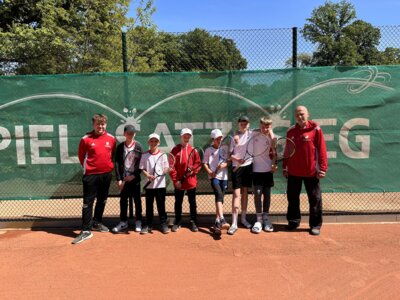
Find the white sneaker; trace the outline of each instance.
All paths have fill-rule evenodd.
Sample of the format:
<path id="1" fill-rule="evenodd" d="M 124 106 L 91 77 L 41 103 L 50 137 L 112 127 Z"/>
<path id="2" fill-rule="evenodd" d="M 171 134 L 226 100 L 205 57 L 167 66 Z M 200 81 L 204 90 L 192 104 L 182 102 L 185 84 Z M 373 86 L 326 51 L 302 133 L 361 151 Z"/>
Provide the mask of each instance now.
<path id="1" fill-rule="evenodd" d="M 135 231 L 137 232 L 141 232 L 142 226 L 142 224 L 141 220 L 137 220 L 135 223 Z"/>
<path id="2" fill-rule="evenodd" d="M 263 224 L 264 231 L 269 232 L 273 232 L 274 230 L 274 228 L 272 224 L 269 220 L 265 220 L 264 219 Z"/>
<path id="3" fill-rule="evenodd" d="M 245 219 L 243 219 L 242 218 L 241 223 L 245 228 L 250 229 L 252 227 L 250 223 Z"/>
<path id="4" fill-rule="evenodd" d="M 261 232 L 262 230 L 262 226 L 261 222 L 256 222 L 253 226 L 251 230 L 253 233 L 257 233 L 257 234 Z"/>
<path id="5" fill-rule="evenodd" d="M 113 233 L 117 233 L 125 230 L 128 229 L 128 222 L 125 222 L 121 221 L 118 225 L 113 228 L 112 231 Z"/>
<path id="6" fill-rule="evenodd" d="M 234 235 L 238 229 L 236 225 L 232 225 L 228 230 L 227 233 L 230 235 Z"/>

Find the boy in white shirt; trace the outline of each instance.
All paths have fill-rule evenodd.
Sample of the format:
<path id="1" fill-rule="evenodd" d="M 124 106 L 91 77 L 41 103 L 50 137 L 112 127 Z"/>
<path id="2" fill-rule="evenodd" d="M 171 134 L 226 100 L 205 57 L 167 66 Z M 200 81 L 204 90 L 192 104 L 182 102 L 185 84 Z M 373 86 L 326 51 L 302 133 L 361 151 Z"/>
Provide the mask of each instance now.
<path id="1" fill-rule="evenodd" d="M 162 169 L 168 168 L 168 157 L 162 152 L 158 148 L 160 140 L 159 134 L 153 133 L 149 135 L 148 140 L 149 150 L 142 155 L 139 166 L 146 178 L 145 182 L 146 216 L 146 224 L 142 227 L 141 234 L 151 233 L 153 228 L 153 219 L 154 215 L 153 208 L 154 198 L 156 201 L 157 209 L 161 225 L 161 232 L 165 234 L 171 232 L 167 224 L 167 215 L 165 207 L 166 193 L 166 181 L 165 176 L 157 176 L 154 171 L 157 163 L 163 165 Z M 146 184 L 150 181 L 150 184 Z"/>
<path id="2" fill-rule="evenodd" d="M 223 209 L 224 195 L 228 185 L 228 161 L 220 161 L 220 147 L 223 136 L 222 132 L 218 129 L 211 130 L 212 145 L 206 149 L 203 160 L 204 167 L 208 175 L 213 190 L 215 195 L 216 215 L 216 219 L 214 229 L 216 234 L 220 234 L 222 228 L 227 229 L 229 228 L 229 224 L 226 221 L 223 214 Z"/>
<path id="3" fill-rule="evenodd" d="M 271 188 L 274 184 L 273 177 L 273 172 L 276 170 L 272 168 L 273 158 L 270 154 L 274 155 L 274 151 L 270 150 L 276 139 L 272 130 L 272 120 L 266 117 L 261 117 L 259 125 L 259 129 L 253 131 L 253 135 L 258 135 L 254 147 L 264 147 L 270 144 L 270 148 L 261 155 L 253 157 L 253 168 L 252 175 L 254 200 L 257 220 L 251 230 L 254 233 L 260 233 L 262 229 L 267 232 L 272 232 L 274 229 L 268 215 L 269 214 L 271 195 Z M 260 153 L 264 151 L 258 150 L 254 152 Z"/>

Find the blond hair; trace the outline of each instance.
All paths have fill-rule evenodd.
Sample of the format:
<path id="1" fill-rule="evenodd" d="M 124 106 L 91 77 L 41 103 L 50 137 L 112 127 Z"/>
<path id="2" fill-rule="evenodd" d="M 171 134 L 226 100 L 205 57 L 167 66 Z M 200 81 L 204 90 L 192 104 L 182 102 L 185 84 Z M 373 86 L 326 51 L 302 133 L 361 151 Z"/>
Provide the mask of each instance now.
<path id="1" fill-rule="evenodd" d="M 260 118 L 260 123 L 266 125 L 271 125 L 272 123 L 272 119 L 268 118 L 270 117 L 264 116 Z"/>

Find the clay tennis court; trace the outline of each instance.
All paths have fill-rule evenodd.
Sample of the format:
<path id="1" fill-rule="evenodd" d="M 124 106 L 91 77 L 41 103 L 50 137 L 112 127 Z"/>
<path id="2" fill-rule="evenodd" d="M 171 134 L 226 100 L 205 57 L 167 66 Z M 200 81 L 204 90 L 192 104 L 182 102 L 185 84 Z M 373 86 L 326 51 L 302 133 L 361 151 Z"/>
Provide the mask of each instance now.
<path id="1" fill-rule="evenodd" d="M 204 226 L 199 233 L 193 233 L 183 227 L 179 232 L 163 235 L 158 231 L 144 236 L 134 232 L 127 234 L 95 233 L 93 238 L 78 245 L 71 245 L 71 241 L 78 231 L 71 229 L 0 230 L 0 265 L 1 299 L 129 299 L 366 299 L 397 299 L 400 292 L 400 223 L 354 224 L 336 224 L 324 224 L 321 237 L 309 236 L 305 223 L 297 232 L 285 232 L 282 224 L 275 224 L 276 232 L 256 235 L 242 228 L 235 236 L 222 235 L 221 239 L 214 239 Z"/>

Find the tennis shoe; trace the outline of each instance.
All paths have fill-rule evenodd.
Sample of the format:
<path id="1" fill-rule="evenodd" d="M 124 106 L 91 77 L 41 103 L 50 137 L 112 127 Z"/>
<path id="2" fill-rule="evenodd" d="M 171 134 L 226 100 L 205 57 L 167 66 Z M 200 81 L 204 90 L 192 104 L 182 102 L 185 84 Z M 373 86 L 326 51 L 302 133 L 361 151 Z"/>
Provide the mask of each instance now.
<path id="1" fill-rule="evenodd" d="M 219 221 L 215 221 L 214 226 L 215 227 L 211 228 L 212 232 L 217 235 L 221 235 L 221 222 Z"/>
<path id="2" fill-rule="evenodd" d="M 219 221 L 215 221 L 214 226 L 216 228 L 221 229 L 222 227 L 221 226 L 221 222 Z"/>
<path id="3" fill-rule="evenodd" d="M 152 233 L 152 226 L 144 225 L 141 229 L 140 234 L 143 234 Z"/>
<path id="4" fill-rule="evenodd" d="M 101 232 L 109 232 L 109 228 L 104 225 L 105 224 L 99 223 L 94 223 L 92 227 L 93 230 Z"/>
<path id="5" fill-rule="evenodd" d="M 311 228 L 310 230 L 310 234 L 316 236 L 320 235 L 320 229 L 318 228 Z"/>
<path id="6" fill-rule="evenodd" d="M 118 233 L 122 231 L 124 231 L 128 229 L 128 222 L 121 221 L 118 225 L 113 228 L 112 231 L 114 233 Z"/>
<path id="7" fill-rule="evenodd" d="M 181 226 L 180 224 L 174 224 L 172 227 L 172 232 L 176 232 L 180 230 Z"/>
<path id="8" fill-rule="evenodd" d="M 220 220 L 221 229 L 228 229 L 230 228 L 230 224 L 226 222 L 226 221 L 224 218 Z"/>
<path id="9" fill-rule="evenodd" d="M 171 231 L 168 225 L 166 224 L 161 224 L 161 232 L 164 234 L 166 234 L 170 232 Z"/>
<path id="10" fill-rule="evenodd" d="M 141 220 L 137 220 L 135 223 L 135 232 L 141 232 L 142 227 L 142 223 Z"/>
<path id="11" fill-rule="evenodd" d="M 261 222 L 259 222 L 257 221 L 253 226 L 251 230 L 253 233 L 257 233 L 257 234 L 261 232 L 262 230 L 262 226 Z"/>
<path id="12" fill-rule="evenodd" d="M 274 230 L 274 228 L 272 224 L 269 220 L 264 220 L 263 225 L 263 227 L 264 231 L 269 232 L 273 232 Z"/>
<path id="13" fill-rule="evenodd" d="M 72 241 L 72 244 L 77 244 L 82 242 L 93 237 L 93 234 L 89 231 L 81 231 L 79 235 Z"/>
<path id="14" fill-rule="evenodd" d="M 192 219 L 190 222 L 190 230 L 193 232 L 198 232 L 199 230 L 196 224 Z"/>
<path id="15" fill-rule="evenodd" d="M 237 226 L 232 225 L 232 227 L 231 225 L 227 232 L 229 235 L 234 235 L 238 229 Z"/>
<path id="16" fill-rule="evenodd" d="M 242 218 L 241 223 L 245 228 L 250 229 L 252 227 L 250 223 L 245 219 L 243 219 Z"/>
<path id="17" fill-rule="evenodd" d="M 299 224 L 293 222 L 289 222 L 289 224 L 285 226 L 285 229 L 289 231 L 292 231 L 298 228 L 299 226 Z"/>

